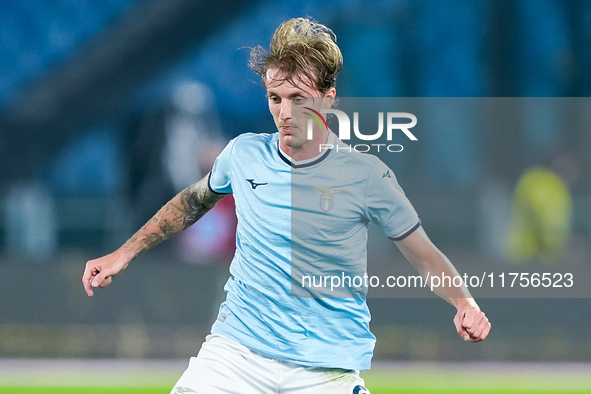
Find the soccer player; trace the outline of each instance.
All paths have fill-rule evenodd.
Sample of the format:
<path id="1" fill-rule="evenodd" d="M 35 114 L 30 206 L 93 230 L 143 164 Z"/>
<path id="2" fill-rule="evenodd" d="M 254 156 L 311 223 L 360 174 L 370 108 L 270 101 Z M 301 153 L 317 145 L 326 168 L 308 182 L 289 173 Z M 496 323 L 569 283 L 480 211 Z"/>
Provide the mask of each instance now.
<path id="1" fill-rule="evenodd" d="M 115 252 L 87 263 L 82 281 L 89 296 L 93 295 L 94 288 L 104 288 L 141 253 L 194 223 L 227 194 L 233 193 L 238 218 L 236 250 L 230 269 L 231 275 L 225 287 L 227 297 L 220 307 L 218 318 L 197 356 L 193 358 L 171 393 L 368 393 L 358 370 L 369 369 L 375 340 L 369 329 L 370 316 L 363 294 L 346 297 L 292 297 L 292 291 L 303 284 L 300 274 L 313 273 L 358 272 L 365 270 L 367 230 L 371 222 L 377 223 L 423 276 L 445 273 L 450 276 L 459 274 L 447 258 L 432 244 L 423 230 L 418 216 L 397 182 L 392 171 L 374 156 L 336 149 L 319 149 L 319 146 L 347 146 L 329 130 L 316 125 L 309 140 L 299 108 L 318 110 L 332 107 L 336 94 L 336 77 L 342 67 L 342 56 L 331 29 L 306 18 L 296 18 L 283 23 L 273 35 L 269 54 L 260 47 L 253 49 L 249 66 L 261 75 L 277 132 L 272 134 L 242 134 L 231 141 L 216 160 L 210 174 L 181 192 L 165 205 L 131 238 Z M 457 308 L 454 322 L 458 333 L 465 341 L 480 342 L 489 334 L 490 324 L 465 287 L 442 287 L 434 291 Z"/>

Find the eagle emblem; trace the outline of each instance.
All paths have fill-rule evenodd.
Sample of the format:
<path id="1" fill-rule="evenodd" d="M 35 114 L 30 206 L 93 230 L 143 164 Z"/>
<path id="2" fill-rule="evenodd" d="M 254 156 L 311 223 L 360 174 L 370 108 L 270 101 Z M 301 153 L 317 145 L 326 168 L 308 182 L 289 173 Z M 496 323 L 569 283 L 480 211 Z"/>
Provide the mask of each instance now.
<path id="1" fill-rule="evenodd" d="M 335 188 L 331 189 L 325 188 L 327 187 L 313 185 L 313 187 L 322 193 L 320 200 L 320 206 L 323 211 L 328 212 L 333 208 L 334 204 L 334 195 L 344 191 L 344 189 Z"/>

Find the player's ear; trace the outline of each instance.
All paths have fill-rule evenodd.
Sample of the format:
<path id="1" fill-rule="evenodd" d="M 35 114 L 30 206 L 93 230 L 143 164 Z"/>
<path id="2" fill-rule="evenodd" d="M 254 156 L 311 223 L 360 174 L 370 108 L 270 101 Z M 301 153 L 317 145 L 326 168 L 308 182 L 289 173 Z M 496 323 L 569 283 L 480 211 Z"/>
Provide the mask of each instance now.
<path id="1" fill-rule="evenodd" d="M 336 90 L 333 86 L 324 94 L 323 101 L 323 108 L 331 108 L 334 100 L 336 96 Z"/>

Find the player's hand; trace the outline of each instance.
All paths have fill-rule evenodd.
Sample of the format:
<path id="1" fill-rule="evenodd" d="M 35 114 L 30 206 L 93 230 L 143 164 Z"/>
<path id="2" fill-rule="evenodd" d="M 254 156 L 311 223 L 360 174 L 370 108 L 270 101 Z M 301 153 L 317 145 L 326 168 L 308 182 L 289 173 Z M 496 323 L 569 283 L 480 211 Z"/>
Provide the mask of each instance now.
<path id="1" fill-rule="evenodd" d="M 106 288 L 111 282 L 113 277 L 127 267 L 129 260 L 125 256 L 118 252 L 115 252 L 97 259 L 91 260 L 86 263 L 86 267 L 83 276 L 82 281 L 86 292 L 89 296 L 93 296 L 93 287 Z"/>
<path id="2" fill-rule="evenodd" d="M 468 306 L 458 308 L 458 312 L 455 316 L 454 321 L 455 326 L 458 333 L 466 342 L 480 342 L 486 338 L 491 328 L 491 325 L 488 319 L 485 315 L 477 306 L 471 305 L 466 305 Z"/>

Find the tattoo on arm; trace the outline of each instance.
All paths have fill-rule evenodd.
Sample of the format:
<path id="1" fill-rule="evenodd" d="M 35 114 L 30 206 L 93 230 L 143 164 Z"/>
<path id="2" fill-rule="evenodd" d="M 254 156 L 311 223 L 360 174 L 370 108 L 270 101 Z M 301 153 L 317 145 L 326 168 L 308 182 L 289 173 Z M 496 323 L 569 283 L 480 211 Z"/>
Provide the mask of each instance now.
<path id="1" fill-rule="evenodd" d="M 211 191 L 207 183 L 208 175 L 198 182 L 182 191 L 159 210 L 125 245 L 134 245 L 133 259 L 145 251 L 167 239 L 171 236 L 187 228 L 192 225 L 217 204 L 227 194 L 218 194 Z"/>

